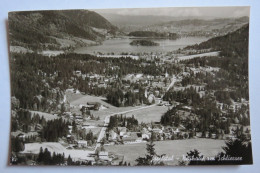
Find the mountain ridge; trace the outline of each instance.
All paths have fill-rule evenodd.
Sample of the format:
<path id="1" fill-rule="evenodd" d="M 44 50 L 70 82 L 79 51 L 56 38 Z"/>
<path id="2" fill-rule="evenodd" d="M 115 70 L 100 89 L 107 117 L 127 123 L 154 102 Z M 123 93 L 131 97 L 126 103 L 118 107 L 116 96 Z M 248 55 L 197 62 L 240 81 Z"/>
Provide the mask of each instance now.
<path id="1" fill-rule="evenodd" d="M 59 11 L 32 11 L 10 12 L 8 17 L 9 25 L 10 40 L 11 46 L 19 46 L 28 47 L 32 49 L 42 49 L 46 48 L 49 49 L 59 47 L 59 42 L 54 38 L 63 39 L 70 37 L 76 37 L 92 41 L 97 42 L 104 40 L 107 34 L 114 34 L 116 31 L 118 29 L 103 17 L 95 12 L 87 10 L 61 10 Z M 103 33 L 99 32 L 95 28 L 104 30 Z"/>

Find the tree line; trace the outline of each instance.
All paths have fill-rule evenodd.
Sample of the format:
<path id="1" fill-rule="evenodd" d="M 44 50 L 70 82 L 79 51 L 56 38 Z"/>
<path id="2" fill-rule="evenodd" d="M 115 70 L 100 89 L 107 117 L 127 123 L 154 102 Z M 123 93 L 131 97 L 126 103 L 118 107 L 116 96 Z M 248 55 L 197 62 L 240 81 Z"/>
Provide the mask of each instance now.
<path id="1" fill-rule="evenodd" d="M 130 131 L 135 129 L 135 127 L 136 129 L 138 125 L 138 121 L 137 118 L 136 120 L 134 116 L 128 117 L 121 115 L 113 115 L 115 116 L 111 116 L 110 119 L 108 126 L 108 131 L 118 127 L 126 127 L 129 131 L 130 129 Z"/>

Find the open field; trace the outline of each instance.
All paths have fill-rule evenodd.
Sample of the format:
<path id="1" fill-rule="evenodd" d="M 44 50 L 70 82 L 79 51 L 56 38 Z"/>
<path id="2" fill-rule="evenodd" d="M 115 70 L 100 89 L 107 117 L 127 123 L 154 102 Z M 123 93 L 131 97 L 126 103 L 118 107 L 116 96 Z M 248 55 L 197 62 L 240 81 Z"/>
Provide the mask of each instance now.
<path id="1" fill-rule="evenodd" d="M 142 122 L 147 123 L 156 122 L 160 121 L 162 115 L 166 112 L 167 112 L 168 108 L 167 106 L 154 106 L 152 107 L 151 107 L 147 109 L 143 109 L 132 112 L 126 114 L 126 116 L 130 116 L 134 115 L 136 119 L 137 119 L 140 124 Z"/>
<path id="2" fill-rule="evenodd" d="M 219 52 L 217 51 L 215 52 L 211 52 L 199 54 L 191 55 L 182 56 L 178 57 L 178 61 L 187 60 L 199 57 L 212 56 L 218 56 L 219 54 Z"/>
<path id="3" fill-rule="evenodd" d="M 56 154 L 59 153 L 61 154 L 64 153 L 66 159 L 69 155 L 74 159 L 87 159 L 89 153 L 93 153 L 93 151 L 85 150 L 67 149 L 59 143 L 55 142 L 44 142 L 42 143 L 29 143 L 25 144 L 25 149 L 20 153 L 29 153 L 38 154 L 40 150 L 41 146 L 43 149 L 43 151 L 46 147 L 51 153 L 55 152 Z"/>
<path id="4" fill-rule="evenodd" d="M 95 116 L 99 116 L 102 121 L 104 120 L 107 115 L 117 113 L 128 111 L 135 109 L 141 108 L 143 106 L 139 106 L 131 107 L 132 106 L 126 107 L 116 107 L 106 102 L 106 98 L 102 97 L 93 96 L 89 95 L 76 94 L 72 94 L 70 93 L 67 97 L 70 102 L 71 106 L 73 107 L 71 110 L 72 113 L 80 113 L 80 110 L 79 105 L 82 104 L 87 104 L 87 102 L 98 102 L 108 108 L 106 109 L 105 109 L 97 111 L 91 111 L 91 113 Z"/>
<path id="5" fill-rule="evenodd" d="M 82 128 L 84 128 L 85 129 L 86 133 L 86 134 L 90 132 L 91 130 L 94 136 L 98 136 L 98 135 L 100 132 L 102 128 L 103 127 L 99 127 L 89 128 L 87 126 Z"/>
<path id="6" fill-rule="evenodd" d="M 66 98 L 70 103 L 82 97 L 84 97 L 84 95 L 80 94 L 76 94 L 71 92 L 73 91 L 66 91 L 65 95 L 66 93 Z"/>
<path id="7" fill-rule="evenodd" d="M 65 52 L 63 51 L 49 50 L 45 50 L 41 52 L 42 55 L 47 56 L 58 56 L 56 55 L 62 54 Z"/>
<path id="8" fill-rule="evenodd" d="M 33 52 L 33 51 L 27 48 L 20 46 L 10 46 L 10 52 L 17 53 L 28 53 L 26 52 L 31 53 Z"/>
<path id="9" fill-rule="evenodd" d="M 173 154 L 175 159 L 174 161 L 170 161 L 166 164 L 173 165 L 178 163 L 177 157 L 181 159 L 184 155 L 191 150 L 196 149 L 201 152 L 201 154 L 207 157 L 216 155 L 220 152 L 222 151 L 222 146 L 226 146 L 224 140 L 203 139 L 201 138 L 199 139 L 175 140 L 165 141 L 158 141 L 154 142 L 155 146 L 155 150 L 157 154 L 162 155 L 162 154 L 166 154 L 166 156 L 171 157 Z M 142 157 L 145 156 L 146 152 L 146 143 L 138 143 L 136 144 L 117 145 L 111 146 L 105 146 L 106 151 L 124 155 L 124 161 L 132 163 L 131 164 L 131 165 L 135 164 L 135 160 L 140 156 Z"/>
<path id="10" fill-rule="evenodd" d="M 37 111 L 29 111 L 32 113 L 32 117 L 34 114 L 39 114 L 40 117 L 44 117 L 47 121 L 50 120 L 57 119 L 58 117 L 59 116 L 48 113 Z"/>

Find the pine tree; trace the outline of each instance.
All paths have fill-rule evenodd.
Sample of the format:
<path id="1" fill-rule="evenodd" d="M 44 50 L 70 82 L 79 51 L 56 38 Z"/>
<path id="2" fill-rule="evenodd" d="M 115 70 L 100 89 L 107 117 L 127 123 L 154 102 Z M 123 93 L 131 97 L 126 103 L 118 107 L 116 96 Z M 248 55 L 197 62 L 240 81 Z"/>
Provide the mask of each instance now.
<path id="1" fill-rule="evenodd" d="M 195 149 L 187 153 L 186 158 L 190 160 L 189 165 L 197 165 L 201 163 L 201 159 L 202 160 L 204 156 L 202 155 L 201 154 L 198 150 Z"/>
<path id="2" fill-rule="evenodd" d="M 11 139 L 11 143 L 12 151 L 17 152 L 25 150 L 24 149 L 24 144 L 22 140 L 18 137 L 13 138 Z"/>
<path id="3" fill-rule="evenodd" d="M 40 165 L 43 160 L 43 148 L 41 146 L 40 150 L 37 161 Z"/>
<path id="4" fill-rule="evenodd" d="M 147 155 L 146 153 L 145 157 L 140 157 L 136 159 L 137 165 L 141 166 L 146 165 L 156 165 L 160 164 L 160 165 L 164 163 L 154 163 L 153 161 L 153 157 L 158 155 L 156 154 L 155 150 L 153 140 L 149 140 L 151 141 L 147 144 L 146 151 L 147 149 Z"/>
<path id="5" fill-rule="evenodd" d="M 73 163 L 72 159 L 69 154 L 67 161 L 67 165 L 72 165 Z"/>

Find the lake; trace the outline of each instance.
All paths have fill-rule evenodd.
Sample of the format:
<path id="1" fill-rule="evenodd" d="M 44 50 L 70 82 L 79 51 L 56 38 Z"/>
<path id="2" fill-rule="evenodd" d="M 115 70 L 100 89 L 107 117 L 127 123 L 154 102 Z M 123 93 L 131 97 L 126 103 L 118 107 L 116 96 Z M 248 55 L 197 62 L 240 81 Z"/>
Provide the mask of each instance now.
<path id="1" fill-rule="evenodd" d="M 183 48 L 189 45 L 198 44 L 209 39 L 208 37 L 184 37 L 175 40 L 165 39 L 148 39 L 150 40 L 160 44 L 158 45 L 160 46 L 131 46 L 130 43 L 135 39 L 131 38 L 123 38 L 109 39 L 104 41 L 101 45 L 84 47 L 78 48 L 74 50 L 75 53 L 86 54 L 94 54 L 98 52 L 105 53 L 103 54 L 112 53 L 119 54 L 123 52 L 133 53 L 137 53 L 148 52 L 146 53 L 155 52 L 168 52 L 176 50 L 180 48 Z"/>

